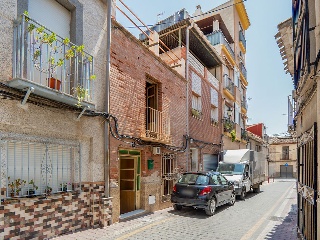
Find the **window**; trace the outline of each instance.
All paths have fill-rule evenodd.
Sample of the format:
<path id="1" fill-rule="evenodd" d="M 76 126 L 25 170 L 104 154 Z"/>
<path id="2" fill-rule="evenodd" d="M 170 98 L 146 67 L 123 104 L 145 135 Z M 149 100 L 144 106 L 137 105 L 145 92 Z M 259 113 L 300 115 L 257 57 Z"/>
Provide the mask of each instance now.
<path id="1" fill-rule="evenodd" d="M 282 149 L 282 159 L 284 160 L 288 160 L 289 158 L 289 146 L 283 146 Z"/>
<path id="2" fill-rule="evenodd" d="M 174 185 L 173 182 L 177 177 L 177 171 L 176 156 L 175 154 L 171 154 L 167 153 L 162 155 L 162 171 L 163 185 L 162 183 L 163 189 L 162 188 L 163 195 L 168 195 L 172 193 L 173 185 Z"/>
<path id="3" fill-rule="evenodd" d="M 226 178 L 225 178 L 221 175 L 217 177 L 220 178 L 220 182 L 224 185 L 227 185 L 227 182 Z"/>
<path id="4" fill-rule="evenodd" d="M 198 96 L 194 94 L 192 96 L 192 109 L 194 109 L 200 112 L 201 112 L 202 109 L 201 104 L 201 96 Z"/>
<path id="5" fill-rule="evenodd" d="M 213 106 L 212 105 L 210 114 L 211 116 L 211 122 L 213 123 L 217 123 L 218 121 L 218 108 Z"/>
<path id="6" fill-rule="evenodd" d="M 218 185 L 219 183 L 219 179 L 218 181 L 217 175 L 213 175 L 211 176 L 213 183 L 214 184 Z"/>
<path id="7" fill-rule="evenodd" d="M 1 175 L 0 188 L 7 188 L 6 197 L 18 196 L 18 197 L 30 195 L 30 191 L 32 191 L 32 195 L 39 195 L 71 190 L 75 190 L 80 188 L 80 163 L 79 146 L 72 146 L 57 144 L 17 141 L 9 140 L 11 141 L 2 141 L 0 144 Z"/>
<path id="8" fill-rule="evenodd" d="M 199 114 L 200 115 L 202 111 L 200 110 L 202 109 L 201 102 L 201 79 L 196 73 L 192 72 L 191 76 L 192 84 L 192 109 L 196 110 Z M 202 116 L 197 116 L 200 117 Z"/>
<path id="9" fill-rule="evenodd" d="M 261 150 L 261 146 L 260 145 L 256 145 L 255 147 L 255 151 L 260 152 Z"/>

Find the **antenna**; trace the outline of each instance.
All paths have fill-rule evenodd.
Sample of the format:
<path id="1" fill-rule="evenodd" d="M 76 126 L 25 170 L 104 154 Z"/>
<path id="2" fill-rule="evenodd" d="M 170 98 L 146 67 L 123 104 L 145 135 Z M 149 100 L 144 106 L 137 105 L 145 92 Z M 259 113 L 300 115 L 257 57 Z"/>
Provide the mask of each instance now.
<path id="1" fill-rule="evenodd" d="M 161 21 L 160 20 L 160 16 L 161 16 L 166 12 L 160 12 L 162 13 L 158 13 L 157 16 L 157 22 Z"/>

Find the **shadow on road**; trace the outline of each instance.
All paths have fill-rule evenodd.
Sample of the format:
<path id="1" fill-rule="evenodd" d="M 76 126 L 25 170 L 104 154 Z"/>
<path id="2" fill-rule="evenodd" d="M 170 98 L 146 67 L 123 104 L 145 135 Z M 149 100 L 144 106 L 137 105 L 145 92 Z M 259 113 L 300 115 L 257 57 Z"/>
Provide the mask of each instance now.
<path id="1" fill-rule="evenodd" d="M 295 240 L 300 239 L 298 234 L 297 231 L 297 204 L 292 204 L 291 207 L 290 211 L 287 216 L 283 218 L 277 217 L 272 217 L 271 220 L 277 221 L 279 222 L 267 235 L 265 239 L 271 240 L 286 239 Z"/>
<path id="2" fill-rule="evenodd" d="M 250 191 L 251 192 L 247 192 L 245 199 L 245 200 L 248 199 L 249 199 L 256 196 L 257 195 L 263 193 L 262 189 L 259 193 L 255 193 Z M 242 201 L 244 200 L 239 200 L 238 198 L 238 201 Z"/>
<path id="3" fill-rule="evenodd" d="M 204 210 L 202 209 L 195 209 L 192 207 L 183 207 L 182 210 L 174 210 L 174 209 L 167 211 L 171 214 L 180 216 L 185 217 L 195 218 L 200 219 L 205 219 L 211 217 L 211 216 L 206 215 Z M 224 206 L 217 207 L 216 210 L 215 215 L 218 215 L 224 211 L 233 206 L 226 205 L 222 205 Z"/>

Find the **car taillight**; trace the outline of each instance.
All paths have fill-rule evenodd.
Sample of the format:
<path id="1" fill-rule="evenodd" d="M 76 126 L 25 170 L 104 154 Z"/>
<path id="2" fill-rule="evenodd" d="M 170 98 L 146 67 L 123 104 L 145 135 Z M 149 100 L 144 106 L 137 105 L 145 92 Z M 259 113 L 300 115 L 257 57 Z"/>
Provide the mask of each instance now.
<path id="1" fill-rule="evenodd" d="M 205 195 L 211 192 L 211 188 L 208 186 L 207 185 L 204 189 L 203 188 L 199 194 L 200 195 Z"/>
<path id="2" fill-rule="evenodd" d="M 174 192 L 178 191 L 177 190 L 175 185 L 174 184 L 173 191 Z"/>

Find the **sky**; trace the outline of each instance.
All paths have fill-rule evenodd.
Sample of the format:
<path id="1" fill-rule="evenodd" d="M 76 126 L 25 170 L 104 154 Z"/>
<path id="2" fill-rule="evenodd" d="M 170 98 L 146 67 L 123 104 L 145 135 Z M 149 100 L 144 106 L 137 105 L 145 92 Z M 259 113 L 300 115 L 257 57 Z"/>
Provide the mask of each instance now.
<path id="1" fill-rule="evenodd" d="M 249 83 L 247 90 L 248 108 L 247 114 L 248 118 L 247 124 L 264 123 L 269 136 L 276 134 L 284 135 L 287 131 L 288 114 L 287 112 L 288 96 L 291 95 L 293 88 L 293 83 L 290 75 L 285 73 L 284 67 L 276 41 L 274 37 L 277 32 L 277 25 L 282 22 L 291 17 L 291 0 L 246 0 L 244 3 L 248 14 L 251 25 L 246 32 L 246 47 L 247 45 L 246 59 L 247 79 Z M 154 25 L 157 21 L 165 18 L 184 8 L 188 11 L 189 14 L 193 14 L 197 5 L 200 5 L 203 12 L 208 11 L 227 1 L 225 0 L 163 0 L 159 1 L 151 0 L 121 0 L 147 25 Z M 117 10 L 117 20 L 132 33 L 136 35 L 134 25 L 130 22 Z M 119 8 L 124 9 L 124 7 L 118 2 Z"/>

